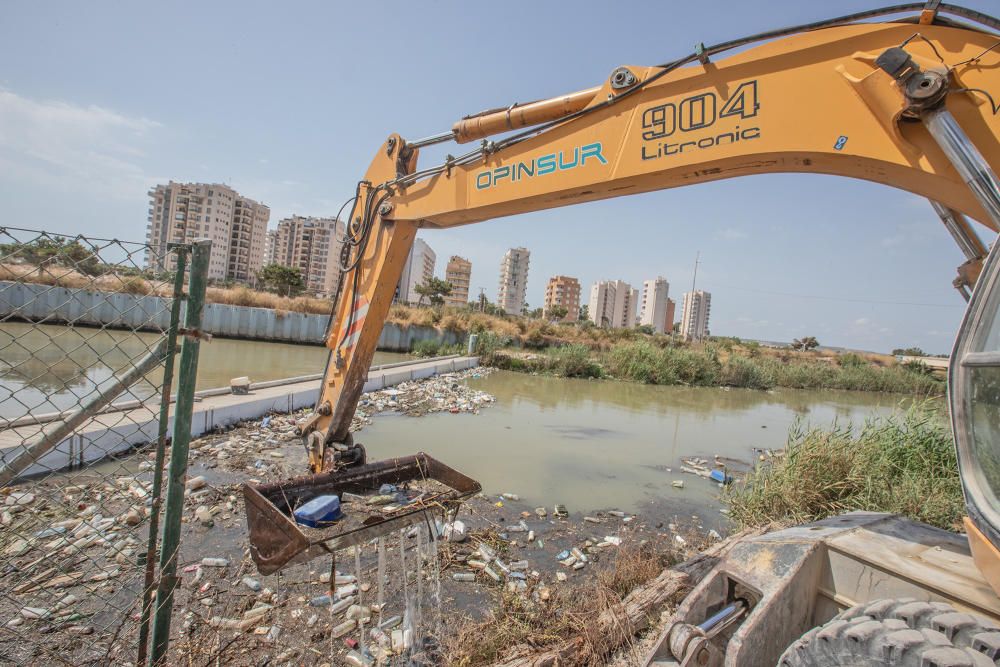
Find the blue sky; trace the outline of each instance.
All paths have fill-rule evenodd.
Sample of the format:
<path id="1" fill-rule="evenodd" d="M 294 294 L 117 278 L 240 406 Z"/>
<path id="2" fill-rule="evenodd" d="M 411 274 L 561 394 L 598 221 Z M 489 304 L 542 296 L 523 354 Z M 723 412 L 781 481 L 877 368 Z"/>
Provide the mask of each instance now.
<path id="1" fill-rule="evenodd" d="M 662 3 L 546 2 L 503 6 L 464 2 L 352 3 L 325 2 L 5 3 L 0 32 L 0 214 L 6 224 L 137 240 L 145 234 L 148 187 L 167 180 L 224 182 L 272 207 L 272 226 L 286 214 L 333 215 L 391 130 L 413 139 L 445 130 L 463 114 L 598 85 L 618 64 L 657 64 L 690 51 L 695 42 L 711 43 L 785 25 L 866 9 L 868 0 L 832 4 L 793 2 Z M 532 250 L 528 303 L 540 306 L 547 277 L 560 273 L 579 277 L 585 294 L 594 280 L 667 277 L 673 299 L 690 288 L 695 252 L 702 251 L 697 286 L 713 292 L 712 333 L 779 340 L 814 334 L 822 343 L 879 350 L 916 344 L 931 352 L 948 352 L 964 308 L 950 281 L 962 257 L 926 202 L 912 195 L 864 182 L 820 176 L 772 175 L 726 181 L 502 219 L 453 230 L 421 232 L 438 256 L 438 274 L 452 253 L 473 261 L 472 286 L 495 299 L 498 264 L 506 247 L 524 245 Z M 988 12 L 996 6 L 987 0 L 965 0 L 968 6 Z"/>

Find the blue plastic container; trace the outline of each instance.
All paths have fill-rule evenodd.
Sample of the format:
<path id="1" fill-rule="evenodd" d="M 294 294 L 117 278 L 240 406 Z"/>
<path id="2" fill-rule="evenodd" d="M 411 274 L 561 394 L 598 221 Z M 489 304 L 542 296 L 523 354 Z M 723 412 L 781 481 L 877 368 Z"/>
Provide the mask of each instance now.
<path id="1" fill-rule="evenodd" d="M 731 483 L 733 480 L 732 476 L 726 474 L 721 470 L 715 469 L 710 472 L 711 479 L 717 482 L 727 484 Z"/>
<path id="2" fill-rule="evenodd" d="M 314 528 L 337 521 L 342 517 L 339 497 L 335 495 L 325 495 L 314 498 L 294 511 L 294 517 L 297 523 L 305 526 Z"/>

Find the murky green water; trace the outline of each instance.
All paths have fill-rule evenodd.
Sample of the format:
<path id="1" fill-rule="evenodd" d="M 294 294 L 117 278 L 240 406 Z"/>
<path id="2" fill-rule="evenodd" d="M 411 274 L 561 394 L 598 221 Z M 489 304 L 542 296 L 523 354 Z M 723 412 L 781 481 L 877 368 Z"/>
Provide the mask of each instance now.
<path id="1" fill-rule="evenodd" d="M 499 371 L 469 384 L 497 396 L 497 402 L 476 415 L 443 413 L 417 418 L 382 414 L 356 438 L 374 459 L 425 451 L 479 480 L 488 493 L 514 492 L 531 505 L 567 504 L 572 512 L 605 508 L 640 510 L 644 504 L 667 502 L 679 512 L 718 509 L 718 485 L 680 471 L 681 457 L 699 456 L 711 460 L 717 455 L 750 463 L 757 455 L 753 449 L 782 448 L 790 425 L 797 419 L 824 426 L 836 420 L 860 423 L 873 414 L 885 414 L 897 408 L 906 397 L 859 392 L 782 390 L 767 392 L 740 389 L 661 387 L 606 381 L 570 380 Z M 156 335 L 4 323 L 0 330 L 0 416 L 7 418 L 70 408 L 121 369 L 139 360 L 157 339 Z M 247 374 L 256 382 L 321 372 L 327 355 L 322 347 L 217 339 L 201 347 L 198 389 L 226 386 L 232 377 Z M 378 353 L 375 364 L 401 360 L 406 355 Z M 152 383 L 133 388 L 136 395 L 147 396 L 155 391 Z M 673 488 L 673 480 L 684 480 L 683 489 Z"/>
<path id="2" fill-rule="evenodd" d="M 157 334 L 104 331 L 92 328 L 4 323 L 0 325 L 0 417 L 19 417 L 30 411 L 38 414 L 66 409 L 74 406 L 96 388 L 108 383 L 115 373 L 139 361 L 160 340 Z M 201 345 L 197 386 L 198 390 L 226 386 L 233 377 L 247 375 L 254 381 L 265 381 L 323 372 L 327 353 L 324 347 L 215 338 Z M 141 383 L 133 388 L 132 396 L 144 398 L 156 392 L 163 373 L 152 374 L 152 382 Z M 408 355 L 378 352 L 374 364 L 387 363 L 407 359 Z"/>
<path id="3" fill-rule="evenodd" d="M 476 415 L 443 413 L 423 417 L 379 416 L 355 438 L 365 444 L 371 460 L 425 451 L 480 481 L 488 494 L 515 493 L 532 505 L 566 504 L 571 511 L 588 511 L 599 508 L 641 509 L 643 504 L 668 499 L 678 508 L 717 508 L 718 484 L 680 471 L 681 457 L 699 456 L 712 460 L 715 454 L 749 462 L 756 456 L 752 448 L 783 448 L 789 426 L 799 417 L 813 424 L 830 424 L 833 420 L 861 422 L 871 414 L 892 412 L 905 397 L 858 392 L 785 390 L 770 392 L 737 389 L 662 387 L 607 381 L 570 380 L 498 371 L 469 384 L 496 395 L 497 403 Z M 684 480 L 683 489 L 672 488 L 673 480 Z"/>

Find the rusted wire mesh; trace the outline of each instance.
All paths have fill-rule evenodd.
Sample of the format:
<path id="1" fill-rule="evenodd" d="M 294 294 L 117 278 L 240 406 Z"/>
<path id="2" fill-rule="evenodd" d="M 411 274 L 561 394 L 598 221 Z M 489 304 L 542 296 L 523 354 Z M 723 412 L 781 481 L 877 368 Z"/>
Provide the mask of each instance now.
<path id="1" fill-rule="evenodd" d="M 166 331 L 170 325 L 173 285 L 165 257 L 155 257 L 147 244 L 0 227 L 0 664 L 99 665 L 135 662 L 147 540 L 153 459 L 151 445 L 157 438 Z"/>

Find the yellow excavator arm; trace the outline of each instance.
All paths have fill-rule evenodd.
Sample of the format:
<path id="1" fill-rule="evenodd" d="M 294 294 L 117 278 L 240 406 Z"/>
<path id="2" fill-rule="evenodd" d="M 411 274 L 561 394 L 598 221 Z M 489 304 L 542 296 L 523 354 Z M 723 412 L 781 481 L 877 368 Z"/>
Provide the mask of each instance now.
<path id="1" fill-rule="evenodd" d="M 653 67 L 618 67 L 601 86 L 553 99 L 502 108 L 462 119 L 449 132 L 412 143 L 392 134 L 377 153 L 353 197 L 342 259 L 344 269 L 326 340 L 330 355 L 315 413 L 302 429 L 313 472 L 359 461 L 365 455 L 351 443 L 349 427 L 404 264 L 418 228 L 445 228 L 548 208 L 747 175 L 784 172 L 832 174 L 879 182 L 929 198 L 968 258 L 956 283 L 973 285 L 986 252 L 965 216 L 996 232 L 1000 227 L 1000 210 L 981 191 L 989 186 L 989 166 L 1000 167 L 1000 37 L 1000 21 L 973 11 L 946 5 L 930 11 L 915 3 L 777 31 L 706 48 L 671 63 Z M 428 169 L 418 167 L 419 148 L 444 141 L 477 142 L 474 149 Z M 979 167 L 956 163 L 939 135 L 954 131 L 979 157 Z M 888 22 L 863 21 L 908 11 L 915 14 Z M 754 44 L 751 48 L 717 61 L 717 54 Z M 487 136 L 508 133 L 494 142 Z"/>

